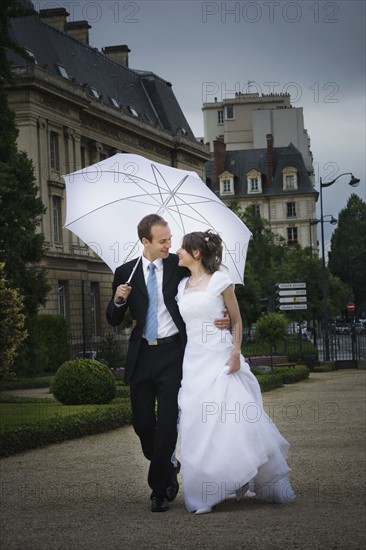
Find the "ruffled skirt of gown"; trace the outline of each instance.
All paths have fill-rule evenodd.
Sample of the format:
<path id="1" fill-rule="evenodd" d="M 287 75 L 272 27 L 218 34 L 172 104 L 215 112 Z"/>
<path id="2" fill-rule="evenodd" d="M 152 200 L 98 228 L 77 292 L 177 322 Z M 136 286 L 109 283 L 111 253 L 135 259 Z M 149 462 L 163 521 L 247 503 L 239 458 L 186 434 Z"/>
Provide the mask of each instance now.
<path id="1" fill-rule="evenodd" d="M 209 368 L 201 368 L 197 363 L 197 357 L 191 357 L 186 353 L 183 379 L 178 401 L 180 409 L 179 428 L 180 453 L 182 465 L 183 490 L 186 507 L 190 511 L 217 504 L 250 482 L 250 489 L 255 492 L 257 498 L 272 502 L 289 502 L 295 497 L 287 476 L 290 471 L 286 461 L 289 448 L 289 444 L 263 409 L 262 399 L 259 385 L 246 362 L 241 357 L 241 370 L 230 375 L 224 361 L 218 371 L 210 362 Z M 212 374 L 211 378 L 206 377 L 209 370 Z"/>

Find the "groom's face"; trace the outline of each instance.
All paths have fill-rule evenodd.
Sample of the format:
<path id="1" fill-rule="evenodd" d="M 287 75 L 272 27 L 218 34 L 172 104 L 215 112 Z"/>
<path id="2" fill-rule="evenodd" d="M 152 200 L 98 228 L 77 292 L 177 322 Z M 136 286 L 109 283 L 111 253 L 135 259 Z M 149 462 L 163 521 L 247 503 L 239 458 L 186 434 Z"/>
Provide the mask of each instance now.
<path id="1" fill-rule="evenodd" d="M 163 259 L 168 257 L 171 246 L 171 234 L 169 226 L 158 225 L 154 225 L 151 229 L 151 234 L 152 238 L 151 241 L 145 238 L 142 239 L 142 243 L 144 246 L 144 255 L 148 260 L 153 261 L 159 258 Z"/>

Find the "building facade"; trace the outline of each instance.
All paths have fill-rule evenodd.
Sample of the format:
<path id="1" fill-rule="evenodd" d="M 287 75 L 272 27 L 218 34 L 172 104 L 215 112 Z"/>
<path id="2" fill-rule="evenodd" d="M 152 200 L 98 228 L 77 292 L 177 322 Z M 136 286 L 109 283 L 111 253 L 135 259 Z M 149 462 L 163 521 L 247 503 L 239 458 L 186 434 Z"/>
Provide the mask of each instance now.
<path id="1" fill-rule="evenodd" d="M 105 47 L 102 53 L 89 45 L 89 24 L 85 21 L 67 22 L 68 14 L 64 8 L 56 8 L 11 20 L 11 37 L 27 50 L 30 59 L 26 61 L 13 52 L 8 52 L 16 82 L 6 87 L 9 106 L 15 113 L 19 131 L 18 146 L 33 160 L 40 197 L 47 208 L 40 229 L 45 236 L 47 250 L 43 262 L 52 289 L 43 312 L 63 315 L 70 323 L 74 332 L 90 340 L 112 330 L 105 322 L 105 307 L 110 298 L 113 274 L 88 246 L 63 226 L 65 219 L 65 186 L 62 175 L 90 165 L 120 152 L 140 154 L 163 164 L 195 171 L 203 178 L 205 162 L 209 159 L 209 149 L 196 140 L 175 97 L 170 83 L 151 72 L 129 69 L 129 49 L 126 45 Z"/>
<path id="2" fill-rule="evenodd" d="M 228 203 L 233 202 L 238 204 L 244 209 L 250 206 L 254 206 L 256 213 L 266 220 L 271 231 L 282 238 L 289 245 L 299 245 L 303 247 L 311 247 L 312 251 L 317 250 L 316 239 L 316 224 L 313 223 L 315 214 L 315 205 L 318 194 L 314 188 L 308 174 L 302 155 L 291 142 L 287 147 L 275 148 L 272 134 L 267 134 L 267 147 L 263 149 L 249 149 L 240 151 L 227 151 L 225 142 L 218 140 L 214 141 L 211 159 L 206 166 L 206 181 L 209 186 L 223 201 Z"/>
<path id="3" fill-rule="evenodd" d="M 204 140 L 210 148 L 211 159 L 206 166 L 206 181 L 224 202 L 236 202 L 244 208 L 254 205 L 257 213 L 267 220 L 271 231 L 280 236 L 290 245 L 298 244 L 302 247 L 309 247 L 317 253 L 316 208 L 318 193 L 314 188 L 314 178 L 313 159 L 310 147 L 310 139 L 304 125 L 302 108 L 293 108 L 288 94 L 280 94 L 236 93 L 233 98 L 203 104 L 204 130 Z"/>

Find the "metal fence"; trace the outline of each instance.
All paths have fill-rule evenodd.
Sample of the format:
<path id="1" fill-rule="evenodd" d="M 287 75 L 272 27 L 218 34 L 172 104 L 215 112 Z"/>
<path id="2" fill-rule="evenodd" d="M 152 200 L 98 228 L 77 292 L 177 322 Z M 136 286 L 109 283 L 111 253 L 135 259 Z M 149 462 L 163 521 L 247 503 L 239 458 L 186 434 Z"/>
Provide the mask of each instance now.
<path id="1" fill-rule="evenodd" d="M 117 368 L 123 364 L 126 356 L 131 329 L 113 330 L 112 328 L 107 332 L 101 335 L 94 335 L 89 331 L 75 325 L 69 329 L 69 354 L 71 359 L 81 357 L 99 360 L 107 364 L 112 368 Z"/>
<path id="2" fill-rule="evenodd" d="M 324 334 L 320 329 L 311 337 L 289 338 L 278 347 L 272 351 L 276 354 L 284 354 L 295 357 L 300 356 L 313 361 L 326 361 L 335 362 L 337 367 L 357 368 L 358 360 L 366 358 L 366 333 L 359 334 L 354 330 L 342 333 L 330 330 L 328 334 Z M 101 360 L 113 368 L 117 368 L 123 364 L 126 356 L 131 329 L 112 329 L 102 335 L 95 336 L 89 331 L 75 325 L 70 329 L 69 348 L 70 358 L 83 357 Z M 263 355 L 263 345 L 250 344 L 247 339 L 243 339 L 243 355 Z M 268 349 L 268 353 L 272 352 Z"/>
<path id="3" fill-rule="evenodd" d="M 328 334 L 321 333 L 318 337 L 317 346 L 319 356 L 319 360 L 335 362 L 337 367 L 347 368 L 357 368 L 359 360 L 366 358 L 366 333 L 357 333 L 353 326 L 350 330 L 342 333 L 337 332 L 334 330 L 330 330 Z"/>

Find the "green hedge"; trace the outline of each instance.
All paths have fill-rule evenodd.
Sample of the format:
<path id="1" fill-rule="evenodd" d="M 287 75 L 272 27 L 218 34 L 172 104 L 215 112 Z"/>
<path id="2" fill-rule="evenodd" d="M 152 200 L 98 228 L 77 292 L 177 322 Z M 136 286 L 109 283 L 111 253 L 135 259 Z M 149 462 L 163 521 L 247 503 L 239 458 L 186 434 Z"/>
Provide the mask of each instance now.
<path id="1" fill-rule="evenodd" d="M 116 393 L 116 397 L 119 398 L 129 398 L 130 396 L 130 387 L 128 386 L 119 386 L 117 385 Z"/>
<path id="2" fill-rule="evenodd" d="M 130 423 L 132 415 L 130 406 L 127 404 L 120 404 L 117 406 L 110 406 L 89 412 L 85 412 L 66 417 L 58 417 L 30 424 L 19 425 L 16 429 L 8 429 L 0 434 L 0 456 L 7 456 L 32 449 L 46 446 L 50 444 L 57 443 L 115 429 Z"/>
<path id="3" fill-rule="evenodd" d="M 256 376 L 262 392 L 270 391 L 274 389 L 279 388 L 283 386 L 282 377 L 281 375 L 268 373 L 269 374 L 263 374 L 257 373 Z"/>
<path id="4" fill-rule="evenodd" d="M 283 384 L 289 384 L 301 381 L 309 377 L 309 369 L 304 365 L 297 365 L 293 368 L 283 367 L 276 367 L 274 375 L 273 373 L 264 374 L 260 371 L 256 369 L 252 369 L 253 374 L 256 376 L 262 391 L 263 392 L 269 391 L 283 386 Z"/>
<path id="5" fill-rule="evenodd" d="M 288 384 L 295 383 L 308 378 L 309 376 L 309 369 L 304 365 L 297 365 L 293 368 L 279 367 L 276 368 L 276 372 L 281 376 L 283 384 Z"/>
<path id="6" fill-rule="evenodd" d="M 43 388 L 50 387 L 54 378 L 53 376 L 35 377 L 31 378 L 25 377 L 19 377 L 15 376 L 17 377 L 6 379 L 0 379 L 0 391 L 7 391 L 25 389 L 30 389 Z"/>
<path id="7" fill-rule="evenodd" d="M 51 403 L 55 402 L 55 400 L 51 394 L 50 397 L 46 397 L 42 398 L 38 397 L 18 396 L 6 393 L 4 393 L 0 392 L 0 403 Z"/>

